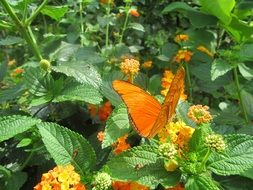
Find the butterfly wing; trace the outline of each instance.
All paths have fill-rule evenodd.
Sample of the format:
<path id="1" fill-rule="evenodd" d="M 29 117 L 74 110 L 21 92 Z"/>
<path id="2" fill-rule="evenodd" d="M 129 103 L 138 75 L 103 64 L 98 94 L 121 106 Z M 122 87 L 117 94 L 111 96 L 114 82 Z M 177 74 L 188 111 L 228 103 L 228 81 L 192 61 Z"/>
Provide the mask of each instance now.
<path id="1" fill-rule="evenodd" d="M 184 85 L 185 71 L 183 67 L 180 67 L 174 77 L 171 84 L 169 91 L 166 96 L 160 112 L 156 122 L 155 123 L 150 133 L 149 137 L 152 137 L 156 135 L 166 124 L 173 116 L 175 114 L 175 110 L 179 100 L 181 94 L 184 88 Z"/>
<path id="2" fill-rule="evenodd" d="M 116 80 L 114 81 L 113 82 L 113 87 L 118 94 L 119 94 L 126 105 L 130 116 L 136 130 L 141 136 L 145 137 L 149 137 L 152 129 L 161 111 L 162 106 L 161 105 L 156 99 L 140 88 L 128 82 L 120 80 Z"/>

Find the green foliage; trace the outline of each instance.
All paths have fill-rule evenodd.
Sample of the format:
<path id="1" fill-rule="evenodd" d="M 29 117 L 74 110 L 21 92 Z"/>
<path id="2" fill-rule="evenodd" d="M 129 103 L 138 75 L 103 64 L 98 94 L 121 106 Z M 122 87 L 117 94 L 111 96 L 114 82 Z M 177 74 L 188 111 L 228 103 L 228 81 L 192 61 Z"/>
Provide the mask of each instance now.
<path id="1" fill-rule="evenodd" d="M 44 6 L 42 10 L 41 9 L 41 13 L 50 17 L 53 19 L 57 20 L 58 21 L 67 13 L 68 9 L 68 7 L 66 6 Z"/>
<path id="2" fill-rule="evenodd" d="M 149 186 L 153 188 L 157 186 L 159 183 L 164 184 L 167 186 L 172 186 L 176 184 L 180 178 L 180 174 L 176 172 L 169 173 L 165 170 L 163 165 L 163 161 L 159 158 L 157 150 L 155 147 L 149 146 L 141 146 L 135 147 L 130 150 L 123 152 L 119 156 L 115 157 L 108 162 L 107 165 L 109 167 L 109 171 L 112 178 L 125 181 L 125 180 L 136 181 L 144 185 Z"/>
<path id="3" fill-rule="evenodd" d="M 221 175 L 232 175 L 239 174 L 244 171 L 252 167 L 253 165 L 252 153 L 253 149 L 252 147 L 253 140 L 252 136 L 245 135 L 241 134 L 235 134 L 233 135 L 227 135 L 225 138 L 228 146 L 224 154 L 214 154 L 210 157 L 208 167 L 211 170 L 215 173 Z"/>
<path id="4" fill-rule="evenodd" d="M 79 82 L 84 84 L 88 84 L 93 86 L 98 89 L 102 83 L 100 75 L 95 68 L 91 65 L 84 62 L 77 61 L 75 62 L 60 62 L 57 66 L 53 66 L 52 69 L 57 72 L 63 73 L 68 76 L 73 77 Z"/>
<path id="5" fill-rule="evenodd" d="M 41 122 L 39 121 L 41 120 L 25 116 L 17 115 L 13 115 L 11 116 L 0 117 L 0 142 L 4 141 L 16 136 L 16 135 L 24 132 L 30 129 L 35 125 Z"/>
<path id="6" fill-rule="evenodd" d="M 219 59 L 215 59 L 212 64 L 211 73 L 211 79 L 214 80 L 220 76 L 222 76 L 232 69 L 233 69 L 234 66 L 224 60 Z"/>
<path id="7" fill-rule="evenodd" d="M 128 133 L 132 130 L 130 127 L 130 125 L 128 117 L 128 113 L 126 108 L 124 104 L 120 104 L 120 105 L 116 107 L 108 119 L 106 123 L 105 130 L 105 135 L 104 139 L 102 143 L 102 148 L 108 147 L 109 146 L 116 142 L 118 138 Z"/>
<path id="8" fill-rule="evenodd" d="M 69 163 L 73 164 L 78 171 L 82 174 L 84 174 L 90 170 L 95 166 L 96 161 L 96 157 L 95 153 L 93 149 L 87 140 L 79 134 L 53 123 L 42 123 L 38 125 L 38 126 L 42 139 L 48 151 L 56 163 L 56 164 L 61 165 L 69 164 Z"/>
<path id="9" fill-rule="evenodd" d="M 186 184 L 185 187 L 186 190 L 200 190 L 204 189 L 209 190 L 218 190 L 220 189 L 216 183 L 209 177 L 203 175 L 201 176 L 193 176 L 188 179 Z"/>
<path id="10" fill-rule="evenodd" d="M 17 171 L 19 172 L 12 173 L 12 175 L 6 180 L 6 184 L 4 188 L 4 190 L 14 190 L 18 189 L 17 190 L 21 188 L 27 179 L 27 174 L 24 172 Z"/>

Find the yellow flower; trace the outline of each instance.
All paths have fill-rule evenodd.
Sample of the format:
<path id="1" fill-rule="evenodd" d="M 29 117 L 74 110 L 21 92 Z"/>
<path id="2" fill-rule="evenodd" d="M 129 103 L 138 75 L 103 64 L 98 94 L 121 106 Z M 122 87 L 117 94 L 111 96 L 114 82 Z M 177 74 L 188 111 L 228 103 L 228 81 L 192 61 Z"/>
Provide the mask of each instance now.
<path id="1" fill-rule="evenodd" d="M 9 67 L 16 65 L 16 60 L 14 59 L 8 61 L 8 66 L 11 66 Z"/>
<path id="2" fill-rule="evenodd" d="M 145 69 L 150 69 L 152 66 L 152 62 L 150 59 L 149 61 L 145 61 L 142 65 L 141 67 Z"/>
<path id="3" fill-rule="evenodd" d="M 183 62 L 181 61 L 188 62 L 190 61 L 193 54 L 191 51 L 187 50 L 179 50 L 174 58 L 174 61 L 178 63 Z"/>
<path id="4" fill-rule="evenodd" d="M 189 40 L 189 36 L 185 34 L 179 34 L 178 36 L 177 34 L 174 40 L 177 42 L 188 41 Z"/>
<path id="5" fill-rule="evenodd" d="M 185 148 L 191 137 L 194 131 L 194 128 L 187 126 L 184 122 L 180 121 L 176 121 L 178 122 L 171 122 L 164 127 L 158 134 L 159 139 L 161 143 L 165 143 L 169 141 L 170 141 L 175 144 L 178 145 L 179 148 Z"/>
<path id="6" fill-rule="evenodd" d="M 64 166 L 57 166 L 52 170 L 51 170 L 47 173 L 45 173 L 42 175 L 41 182 L 37 184 L 34 188 L 34 190 L 86 190 L 85 186 L 84 185 L 80 183 L 80 176 L 74 170 L 74 168 L 71 164 Z"/>
<path id="7" fill-rule="evenodd" d="M 188 117 L 198 124 L 203 123 L 207 123 L 211 121 L 212 119 L 212 117 L 209 111 L 208 112 L 209 107 L 207 106 L 198 105 L 194 105 L 190 107 L 188 111 Z"/>
<path id="8" fill-rule="evenodd" d="M 166 96 L 168 92 L 171 85 L 172 81 L 174 77 L 174 73 L 173 75 L 172 71 L 168 70 L 165 70 L 163 74 L 163 77 L 161 81 L 161 86 L 164 88 L 161 90 L 161 94 L 164 96 Z M 184 95 L 184 90 L 183 90 L 180 97 L 181 100 L 185 100 L 187 99 L 187 95 L 185 93 Z"/>
<path id="9" fill-rule="evenodd" d="M 207 49 L 206 47 L 202 46 L 198 46 L 197 49 L 198 50 L 204 53 L 205 53 L 209 56 L 213 58 L 213 56 L 214 56 L 212 52 Z"/>

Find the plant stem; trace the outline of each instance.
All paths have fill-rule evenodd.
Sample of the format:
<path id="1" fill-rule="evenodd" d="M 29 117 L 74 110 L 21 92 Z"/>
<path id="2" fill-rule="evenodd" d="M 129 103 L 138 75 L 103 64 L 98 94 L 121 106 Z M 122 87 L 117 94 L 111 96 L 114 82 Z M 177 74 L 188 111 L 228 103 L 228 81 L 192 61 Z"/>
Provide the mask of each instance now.
<path id="1" fill-rule="evenodd" d="M 79 14 L 80 20 L 80 26 L 81 30 L 80 34 L 81 38 L 81 43 L 80 44 L 82 48 L 84 44 L 83 42 L 83 38 L 82 35 L 84 34 L 84 30 L 83 15 L 83 5 L 82 0 L 79 4 L 79 10 L 80 16 Z"/>
<path id="2" fill-rule="evenodd" d="M 125 11 L 126 9 L 126 15 L 124 23 L 122 30 L 122 34 L 121 32 L 119 43 L 122 43 L 123 39 L 124 33 L 126 29 L 129 17 L 129 11 L 130 7 L 129 4 L 126 4 Z"/>
<path id="3" fill-rule="evenodd" d="M 22 23 L 14 12 L 10 6 L 7 2 L 6 0 L 1 0 L 0 2 L 2 3 L 3 7 L 12 19 L 16 26 L 16 27 L 19 31 L 28 44 L 32 50 L 37 59 L 40 60 L 42 59 L 42 56 L 37 45 L 34 43 L 29 34 L 27 31 L 27 29 Z"/>
<path id="4" fill-rule="evenodd" d="M 237 68 L 236 66 L 234 69 L 233 67 L 233 71 L 235 83 L 237 90 L 239 101 L 242 112 L 244 116 L 245 121 L 248 125 L 249 121 L 248 117 L 245 106 L 243 102 L 241 93 L 241 89 L 238 77 Z"/>
<path id="5" fill-rule="evenodd" d="M 207 162 L 209 157 L 211 153 L 210 148 L 208 148 L 208 150 L 206 154 L 201 163 L 200 169 L 201 169 L 202 172 L 205 168 L 206 162 Z"/>
<path id="6" fill-rule="evenodd" d="M 44 0 L 40 5 L 32 14 L 27 20 L 26 18 L 25 25 L 26 26 L 27 26 L 31 24 L 31 23 L 36 17 L 48 2 L 48 0 Z"/>
<path id="7" fill-rule="evenodd" d="M 188 85 L 187 86 L 189 94 L 189 102 L 192 103 L 192 97 L 193 99 L 192 94 L 192 85 L 190 75 L 188 63 L 183 64 L 185 65 L 186 72 L 186 76 Z"/>
<path id="8" fill-rule="evenodd" d="M 32 150 L 26 159 L 20 167 L 20 171 L 22 171 L 27 165 L 33 156 L 34 155 L 34 151 Z"/>
<path id="9" fill-rule="evenodd" d="M 109 23 L 107 23 L 106 28 L 106 50 L 108 48 L 109 42 L 109 27 L 110 27 Z M 110 10 L 110 4 L 108 4 L 108 6 L 106 8 L 106 12 L 107 18 L 109 16 L 111 8 Z"/>

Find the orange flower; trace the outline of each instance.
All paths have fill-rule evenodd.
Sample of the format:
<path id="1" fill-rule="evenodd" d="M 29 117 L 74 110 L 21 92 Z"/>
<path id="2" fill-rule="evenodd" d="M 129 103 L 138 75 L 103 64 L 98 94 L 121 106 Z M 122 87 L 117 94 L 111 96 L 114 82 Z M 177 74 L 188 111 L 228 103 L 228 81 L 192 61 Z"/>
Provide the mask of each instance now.
<path id="1" fill-rule="evenodd" d="M 112 107 L 110 102 L 108 101 L 104 103 L 105 104 L 101 106 L 98 112 L 99 117 L 101 121 L 106 121 L 108 117 L 111 113 L 112 111 Z"/>
<path id="2" fill-rule="evenodd" d="M 114 151 L 114 155 L 115 153 L 116 155 L 121 153 L 121 152 L 126 150 L 130 148 L 131 148 L 130 143 L 129 145 L 126 141 L 128 137 L 128 134 L 127 134 L 123 136 L 119 138 L 118 138 L 117 142 L 112 145 L 115 147 Z"/>
<path id="3" fill-rule="evenodd" d="M 178 183 L 175 187 L 171 188 L 167 188 L 166 190 L 184 190 L 185 189 L 183 184 L 182 183 Z"/>
<path id="4" fill-rule="evenodd" d="M 138 11 L 136 10 L 138 9 L 131 9 L 129 12 L 132 16 L 137 17 L 141 16 L 140 15 Z"/>
<path id="5" fill-rule="evenodd" d="M 52 170 L 51 170 L 47 173 L 45 173 L 42 175 L 41 182 L 37 184 L 34 188 L 34 190 L 59 190 L 63 189 L 80 190 L 86 190 L 85 186 L 84 185 L 80 183 L 80 176 L 74 170 L 74 168 L 71 164 L 64 166 L 57 166 Z"/>
<path id="6" fill-rule="evenodd" d="M 89 104 L 87 105 L 88 111 L 91 117 L 95 117 L 98 111 L 97 108 L 97 106 L 92 104 Z"/>
<path id="7" fill-rule="evenodd" d="M 213 58 L 213 56 L 214 56 L 212 52 L 207 49 L 206 47 L 202 46 L 198 46 L 197 49 L 198 50 L 204 53 L 205 53 L 209 56 Z"/>
<path id="8" fill-rule="evenodd" d="M 105 132 L 102 131 L 98 132 L 97 137 L 97 138 L 101 143 L 104 139 L 104 133 Z"/>
<path id="9" fill-rule="evenodd" d="M 188 117 L 194 121 L 198 124 L 203 123 L 207 123 L 211 121 L 212 119 L 212 117 L 209 111 L 208 112 L 209 107 L 207 106 L 198 105 L 194 105 L 190 107 L 188 111 Z"/>
<path id="10" fill-rule="evenodd" d="M 150 69 L 152 66 L 152 62 L 150 59 L 149 61 L 146 61 L 140 66 L 145 69 Z"/>
<path id="11" fill-rule="evenodd" d="M 179 34 L 178 36 L 177 34 L 174 40 L 177 42 L 188 41 L 189 40 L 189 36 L 185 34 Z"/>
<path id="12" fill-rule="evenodd" d="M 179 50 L 174 58 L 174 61 L 178 63 L 183 62 L 181 61 L 188 62 L 190 61 L 193 54 L 191 51 L 187 50 Z"/>
<path id="13" fill-rule="evenodd" d="M 130 59 L 126 58 L 123 62 L 121 62 L 120 68 L 123 74 L 127 75 L 128 76 L 133 76 L 137 74 L 138 74 L 139 69 L 140 65 L 139 61 L 131 58 Z"/>
<path id="14" fill-rule="evenodd" d="M 22 74 L 24 71 L 22 68 L 17 68 L 13 71 L 12 71 L 10 75 L 12 76 L 10 77 L 16 77 Z"/>
<path id="15" fill-rule="evenodd" d="M 114 181 L 112 185 L 113 190 L 149 190 L 149 187 L 147 187 L 143 185 L 139 184 L 136 182 L 126 182 L 118 181 Z"/>
<path id="16" fill-rule="evenodd" d="M 161 86 L 165 89 L 161 90 L 161 94 L 164 96 L 166 96 L 168 92 L 171 85 L 172 81 L 174 77 L 174 74 L 169 70 L 165 70 L 163 74 L 163 77 L 161 81 Z M 185 100 L 187 99 L 187 95 L 183 93 L 185 92 L 183 91 L 180 97 L 181 100 Z"/>

